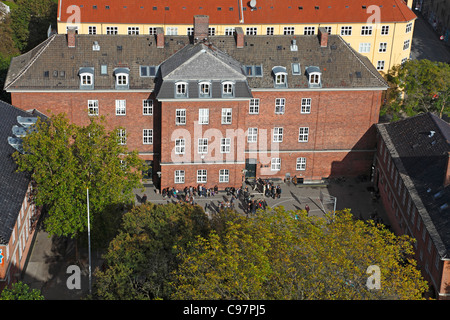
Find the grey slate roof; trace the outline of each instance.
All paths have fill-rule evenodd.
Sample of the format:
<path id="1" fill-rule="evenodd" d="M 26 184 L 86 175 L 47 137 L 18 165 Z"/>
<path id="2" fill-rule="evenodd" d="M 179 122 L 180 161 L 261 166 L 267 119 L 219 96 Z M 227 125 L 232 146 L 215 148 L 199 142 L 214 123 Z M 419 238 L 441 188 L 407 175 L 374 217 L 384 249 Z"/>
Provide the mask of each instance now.
<path id="1" fill-rule="evenodd" d="M 163 76 L 175 76 L 172 72 L 204 48 L 201 44 L 189 45 L 189 36 L 165 36 L 165 45 L 163 49 L 157 48 L 155 37 L 147 35 L 76 35 L 76 48 L 68 48 L 66 35 L 58 34 L 52 36 L 33 50 L 12 60 L 5 84 L 5 90 L 79 90 L 79 69 L 85 67 L 94 67 L 94 90 L 114 90 L 114 79 L 112 72 L 115 67 L 128 67 L 130 71 L 130 90 L 154 90 L 156 79 L 140 77 L 139 65 L 160 65 L 165 62 L 165 66 L 161 71 Z M 209 37 L 209 42 L 213 47 L 214 52 L 207 56 L 208 61 L 218 61 L 228 62 L 229 70 L 238 70 L 240 65 L 263 65 L 263 77 L 246 77 L 250 89 L 274 89 L 272 70 L 273 66 L 285 66 L 288 73 L 288 89 L 309 88 L 305 70 L 306 66 L 317 66 L 322 73 L 322 88 L 344 89 L 351 88 L 373 88 L 383 90 L 387 88 L 387 84 L 369 60 L 356 52 L 339 35 L 329 35 L 328 47 L 320 47 L 318 36 L 245 36 L 245 47 L 236 49 L 236 42 L 233 36 L 217 36 Z M 291 75 L 291 63 L 301 63 L 301 75 Z M 195 77 L 196 69 L 183 68 L 184 75 Z M 100 67 L 103 63 L 108 66 L 108 75 L 100 75 Z M 296 39 L 298 51 L 290 51 L 291 41 Z M 92 48 L 94 41 L 98 42 L 100 50 L 94 52 Z M 213 70 L 202 68 L 203 72 L 214 74 Z M 200 66 L 200 60 L 191 66 Z M 178 51 L 188 45 L 191 47 Z M 43 76 L 47 70 L 48 77 Z"/>
<path id="2" fill-rule="evenodd" d="M 0 244 L 6 244 L 9 240 L 18 216 L 31 179 L 31 174 L 24 172 L 16 172 L 17 166 L 11 155 L 17 150 L 10 146 L 7 140 L 9 136 L 14 137 L 12 130 L 14 125 L 19 125 L 17 121 L 17 116 L 27 117 L 34 116 L 30 114 L 0 100 L 0 164 L 1 168 L 0 175 Z"/>
<path id="3" fill-rule="evenodd" d="M 377 128 L 393 157 L 396 166 L 410 192 L 412 199 L 420 214 L 441 257 L 450 258 L 450 207 L 443 210 L 439 208 L 446 203 L 450 205 L 450 185 L 444 188 L 443 184 L 447 166 L 448 151 L 450 153 L 450 124 L 430 113 L 426 113 L 389 124 L 378 124 Z M 440 192 L 439 196 L 434 196 Z"/>

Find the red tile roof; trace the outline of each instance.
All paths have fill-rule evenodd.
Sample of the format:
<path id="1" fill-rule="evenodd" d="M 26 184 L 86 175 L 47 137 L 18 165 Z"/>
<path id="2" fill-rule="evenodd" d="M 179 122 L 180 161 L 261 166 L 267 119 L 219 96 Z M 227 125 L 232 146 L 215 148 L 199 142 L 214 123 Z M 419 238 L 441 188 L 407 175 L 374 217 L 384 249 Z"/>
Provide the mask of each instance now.
<path id="1" fill-rule="evenodd" d="M 81 16 L 81 23 L 97 23 L 160 24 L 170 25 L 183 24 L 193 24 L 193 15 L 208 15 L 210 24 L 239 24 L 243 12 L 244 24 L 272 24 L 321 23 L 365 23 L 373 13 L 372 11 L 367 12 L 367 8 L 372 5 L 380 6 L 380 22 L 398 22 L 414 20 L 417 16 L 408 8 L 403 0 L 256 0 L 256 10 L 251 10 L 248 0 L 193 0 L 189 1 L 169 0 L 155 0 L 151 1 L 135 0 L 59 0 L 59 21 L 67 21 L 71 16 L 73 11 L 67 9 L 71 5 L 80 6 Z M 241 10 L 240 5 L 241 1 L 246 10 Z"/>

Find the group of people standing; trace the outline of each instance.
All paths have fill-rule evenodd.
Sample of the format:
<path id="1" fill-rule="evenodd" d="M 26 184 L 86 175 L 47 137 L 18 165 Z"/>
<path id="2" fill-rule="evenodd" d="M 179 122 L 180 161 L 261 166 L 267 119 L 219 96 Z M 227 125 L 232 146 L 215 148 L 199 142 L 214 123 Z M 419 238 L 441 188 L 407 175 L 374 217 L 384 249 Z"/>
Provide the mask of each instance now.
<path id="1" fill-rule="evenodd" d="M 265 197 L 272 197 L 273 199 L 282 197 L 281 196 L 282 190 L 280 185 L 276 185 L 268 179 L 262 180 L 264 179 L 258 178 L 255 183 L 253 189 L 258 191 L 262 193 Z"/>

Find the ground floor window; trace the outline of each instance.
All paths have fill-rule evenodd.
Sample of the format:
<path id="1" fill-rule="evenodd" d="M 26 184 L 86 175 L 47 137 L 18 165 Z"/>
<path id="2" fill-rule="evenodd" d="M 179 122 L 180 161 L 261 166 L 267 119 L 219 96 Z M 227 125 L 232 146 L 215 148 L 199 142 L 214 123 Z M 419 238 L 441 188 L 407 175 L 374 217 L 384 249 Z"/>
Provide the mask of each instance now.
<path id="1" fill-rule="evenodd" d="M 183 170 L 176 170 L 175 173 L 175 181 L 173 182 L 178 183 L 184 183 L 185 181 L 185 171 Z"/>
<path id="2" fill-rule="evenodd" d="M 228 182 L 229 182 L 229 170 L 227 169 L 221 169 L 219 172 L 219 182 L 223 183 Z"/>

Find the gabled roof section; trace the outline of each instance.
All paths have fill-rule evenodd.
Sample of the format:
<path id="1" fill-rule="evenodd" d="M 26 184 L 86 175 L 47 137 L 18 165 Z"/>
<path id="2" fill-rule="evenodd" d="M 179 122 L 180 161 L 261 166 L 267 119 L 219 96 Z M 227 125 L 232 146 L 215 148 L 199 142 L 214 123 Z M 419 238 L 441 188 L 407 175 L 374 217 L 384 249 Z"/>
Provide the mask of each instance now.
<path id="1" fill-rule="evenodd" d="M 243 73 L 240 63 L 222 52 L 212 45 L 207 45 L 201 43 L 194 45 L 188 45 L 179 51 L 167 60 L 161 65 L 161 75 L 164 80 L 246 80 L 246 77 Z"/>
<path id="2" fill-rule="evenodd" d="M 125 0 L 118 1 L 104 0 L 59 0 L 58 21 L 65 22 L 71 17 L 72 11 L 67 9 L 71 4 L 80 7 L 81 23 L 161 24 L 165 25 L 192 24 L 192 16 L 197 15 L 209 15 L 211 24 L 269 24 L 345 23 L 365 23 L 374 12 L 366 10 L 372 5 L 379 6 L 381 23 L 411 21 L 417 17 L 402 0 L 353 0 L 349 1 L 323 0 L 257 0 L 255 8 L 251 8 L 248 1 L 224 0 L 217 1 L 205 0 L 196 0 L 185 2 L 177 0 L 159 0 L 147 1 Z"/>
<path id="3" fill-rule="evenodd" d="M 431 113 L 427 113 L 391 123 L 377 125 L 377 129 L 385 143 L 402 178 L 420 215 L 426 226 L 441 257 L 450 258 L 450 208 L 441 209 L 443 205 L 450 204 L 450 185 L 444 187 L 444 180 L 447 170 L 448 155 L 450 151 L 450 124 Z"/>

